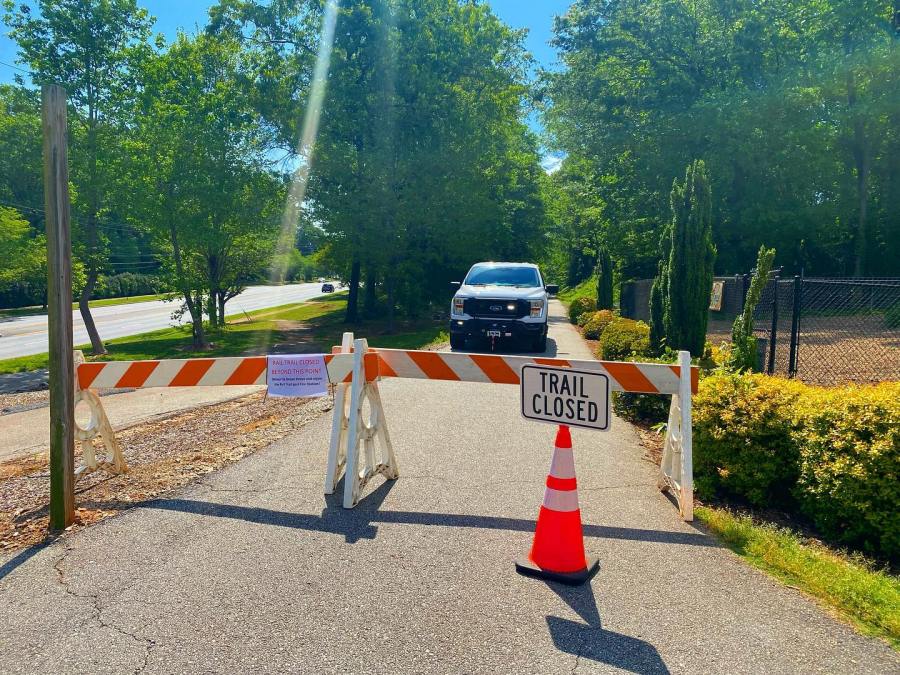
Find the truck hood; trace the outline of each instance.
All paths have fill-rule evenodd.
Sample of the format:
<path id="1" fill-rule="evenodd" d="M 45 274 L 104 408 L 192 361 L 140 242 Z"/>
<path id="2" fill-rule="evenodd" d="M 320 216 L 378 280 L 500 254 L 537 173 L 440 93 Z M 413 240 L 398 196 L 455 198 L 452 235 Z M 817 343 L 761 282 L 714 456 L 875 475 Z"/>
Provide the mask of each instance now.
<path id="1" fill-rule="evenodd" d="M 536 300 L 545 298 L 546 294 L 544 288 L 540 287 L 528 288 L 520 288 L 508 286 L 488 285 L 490 286 L 474 286 L 462 285 L 457 292 L 456 296 L 469 298 L 488 299 L 532 299 Z"/>

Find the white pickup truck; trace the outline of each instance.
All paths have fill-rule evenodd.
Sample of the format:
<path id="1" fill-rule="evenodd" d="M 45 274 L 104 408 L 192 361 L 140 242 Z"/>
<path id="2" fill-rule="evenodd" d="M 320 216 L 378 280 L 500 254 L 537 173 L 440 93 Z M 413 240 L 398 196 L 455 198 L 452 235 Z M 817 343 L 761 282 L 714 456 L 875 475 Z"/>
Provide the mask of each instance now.
<path id="1" fill-rule="evenodd" d="M 468 339 L 481 338 L 489 340 L 492 350 L 499 341 L 514 340 L 530 351 L 541 352 L 546 350 L 548 305 L 549 295 L 559 291 L 556 285 L 545 285 L 539 269 L 536 265 L 528 263 L 484 262 L 473 265 L 462 282 L 452 282 L 451 286 L 455 292 L 451 303 L 450 340 L 452 349 L 465 349 Z"/>

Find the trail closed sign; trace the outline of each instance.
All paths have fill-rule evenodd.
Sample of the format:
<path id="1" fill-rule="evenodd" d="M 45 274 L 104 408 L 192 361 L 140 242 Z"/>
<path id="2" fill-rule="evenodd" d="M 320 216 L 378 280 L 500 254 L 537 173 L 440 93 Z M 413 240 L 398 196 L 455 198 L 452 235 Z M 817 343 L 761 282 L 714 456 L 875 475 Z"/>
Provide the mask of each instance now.
<path id="1" fill-rule="evenodd" d="M 604 373 L 527 364 L 522 367 L 521 378 L 521 407 L 523 416 L 528 419 L 549 423 L 608 431 L 610 423 L 610 385 L 608 376 Z"/>

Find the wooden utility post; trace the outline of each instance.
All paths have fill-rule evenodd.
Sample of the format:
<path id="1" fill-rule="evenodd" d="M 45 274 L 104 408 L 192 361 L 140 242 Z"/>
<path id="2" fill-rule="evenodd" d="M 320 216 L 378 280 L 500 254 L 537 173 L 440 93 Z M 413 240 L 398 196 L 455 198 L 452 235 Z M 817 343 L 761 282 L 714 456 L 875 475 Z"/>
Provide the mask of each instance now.
<path id="1" fill-rule="evenodd" d="M 66 92 L 59 85 L 42 85 L 43 170 L 48 264 L 47 298 L 49 337 L 50 436 L 50 529 L 59 531 L 72 524 L 74 520 L 74 382 L 73 349 L 70 202 L 68 186 Z"/>

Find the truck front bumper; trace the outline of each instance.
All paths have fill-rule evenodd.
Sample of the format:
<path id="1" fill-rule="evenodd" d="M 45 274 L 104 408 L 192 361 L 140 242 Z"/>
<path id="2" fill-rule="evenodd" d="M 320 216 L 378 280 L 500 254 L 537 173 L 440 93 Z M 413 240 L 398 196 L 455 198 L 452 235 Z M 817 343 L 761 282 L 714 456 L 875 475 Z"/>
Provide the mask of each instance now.
<path id="1" fill-rule="evenodd" d="M 535 339 L 545 333 L 547 329 L 546 321 L 538 322 L 528 322 L 512 319 L 498 319 L 477 317 L 465 319 L 450 319 L 450 329 L 451 335 L 463 335 L 468 338 L 488 338 L 488 331 L 499 331 L 501 338 L 517 340 Z"/>

